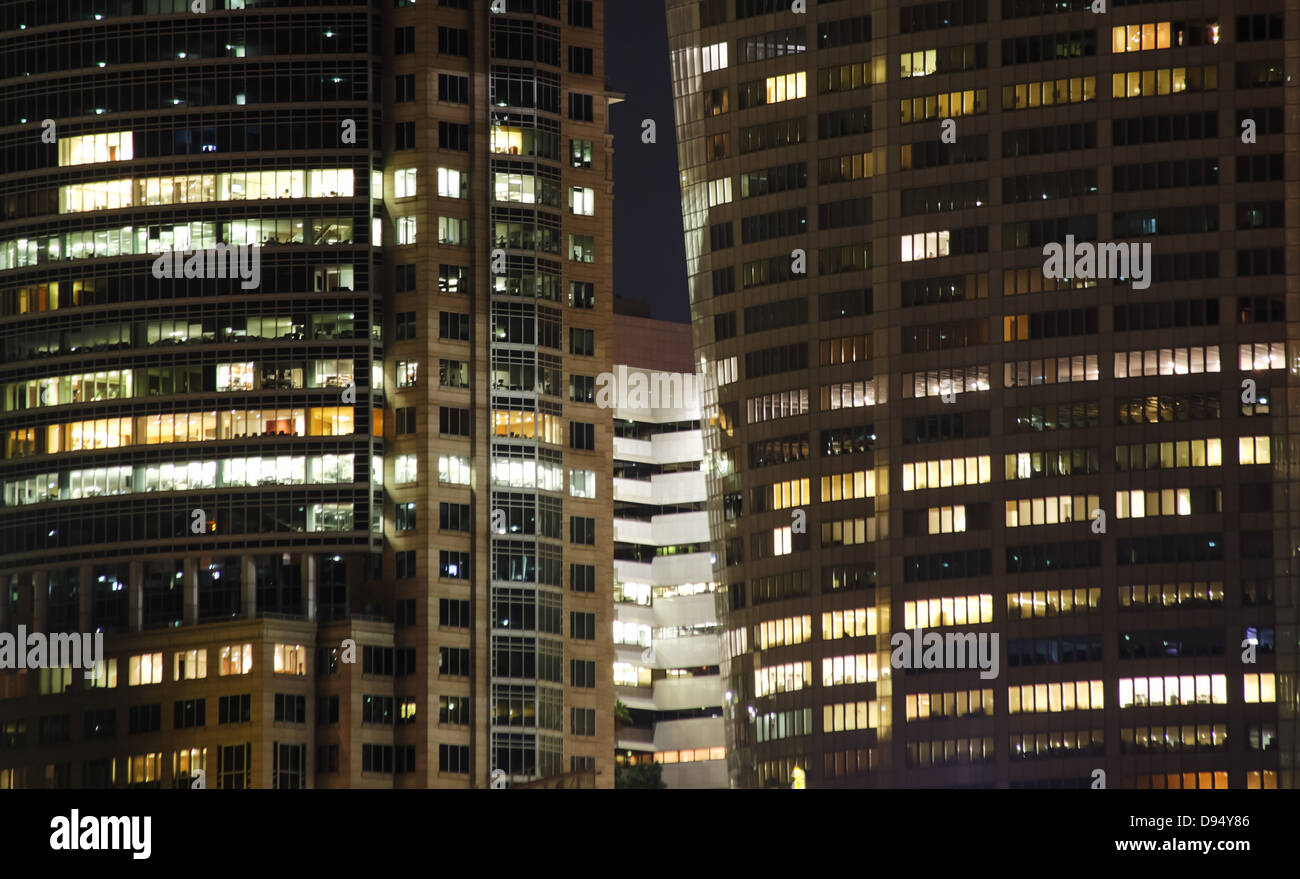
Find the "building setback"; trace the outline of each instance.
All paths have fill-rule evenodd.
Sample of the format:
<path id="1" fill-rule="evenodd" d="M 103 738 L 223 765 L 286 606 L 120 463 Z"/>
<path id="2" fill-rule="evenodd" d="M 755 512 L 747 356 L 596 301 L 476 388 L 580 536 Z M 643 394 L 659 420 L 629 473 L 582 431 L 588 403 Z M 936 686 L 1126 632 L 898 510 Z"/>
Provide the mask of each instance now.
<path id="1" fill-rule="evenodd" d="M 655 762 L 662 764 L 662 778 L 669 789 L 727 787 L 721 681 L 719 671 L 720 645 L 708 534 L 698 395 L 690 326 L 623 314 L 616 303 L 614 326 L 618 396 L 614 410 L 614 508 L 615 684 L 617 697 L 627 706 L 634 722 L 617 730 L 618 762 L 622 765 Z"/>
<path id="2" fill-rule="evenodd" d="M 0 203 L 0 383 L 3 387 L 0 531 L 0 629 L 106 633 L 106 659 L 93 669 L 0 672 L 0 787 L 186 786 L 203 769 L 208 787 L 486 787 L 498 770 L 514 785 L 564 777 L 584 786 L 613 786 L 611 425 L 583 388 L 610 365 L 612 152 L 603 69 L 602 5 L 584 0 L 510 0 L 501 14 L 468 2 L 372 4 L 322 0 L 310 13 L 292 3 L 212 0 L 197 14 L 188 0 L 9 3 L 0 12 Z M 169 250 L 208 250 L 256 244 L 259 279 L 202 276 L 213 259 L 177 275 Z"/>
<path id="3" fill-rule="evenodd" d="M 1103 15 L 1082 0 L 958 0 L 903 4 L 855 0 L 808 3 L 803 15 L 784 0 L 666 0 L 696 355 L 710 380 L 702 411 L 717 585 L 724 619 L 729 771 L 733 787 L 789 786 L 800 769 L 809 787 L 993 787 L 1294 788 L 1296 623 L 1289 391 L 1295 382 L 1296 265 L 1283 232 L 1297 195 L 1292 61 L 1300 11 L 1294 0 L 1202 5 L 1111 2 Z M 918 630 L 1001 637 L 995 680 L 972 670 L 891 668 L 891 636 Z M 1071 262 L 1044 272 L 1045 257 L 1074 238 Z M 1111 271 L 1081 260 L 1095 246 Z"/>

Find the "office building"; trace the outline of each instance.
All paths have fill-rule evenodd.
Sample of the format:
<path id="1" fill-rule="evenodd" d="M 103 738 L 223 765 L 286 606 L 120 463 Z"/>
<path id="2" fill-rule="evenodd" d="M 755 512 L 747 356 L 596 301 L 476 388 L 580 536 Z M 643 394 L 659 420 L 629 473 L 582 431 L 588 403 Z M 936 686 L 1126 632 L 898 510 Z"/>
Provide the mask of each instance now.
<path id="1" fill-rule="evenodd" d="M 1296 384 L 1296 269 L 1284 229 L 1295 224 L 1293 56 L 1300 12 L 1296 2 L 1150 3 L 1111 0 L 1100 15 L 1084 0 L 944 0 L 910 3 L 763 0 L 666 0 L 696 356 L 711 380 L 701 409 L 718 588 L 724 612 L 729 772 L 735 786 L 897 787 L 1271 788 L 1296 786 L 1296 587 L 1289 390 Z M 925 669 L 892 648 L 901 634 L 998 638 L 995 675 L 948 659 Z"/>
<path id="2" fill-rule="evenodd" d="M 728 787 L 722 714 L 723 688 L 719 670 L 719 636 L 705 506 L 706 488 L 701 463 L 703 452 L 690 324 L 659 321 L 623 313 L 619 300 L 614 319 L 615 380 L 614 501 L 615 691 L 635 722 L 616 731 L 618 764 L 662 763 L 662 779 L 669 789 Z"/>
<path id="3" fill-rule="evenodd" d="M 588 390 L 610 361 L 612 176 L 601 4 L 582 0 L 510 0 L 499 14 L 468 0 L 292 3 L 250 0 L 22 0 L 0 8 L 0 202 L 0 381 L 4 389 L 0 525 L 0 630 L 106 633 L 106 656 L 88 680 L 70 668 L 0 674 L 0 787 L 185 786 L 203 769 L 208 787 L 486 787 L 585 772 L 595 786 L 613 786 L 610 428 Z M 238 246 L 240 276 L 220 261 Z"/>

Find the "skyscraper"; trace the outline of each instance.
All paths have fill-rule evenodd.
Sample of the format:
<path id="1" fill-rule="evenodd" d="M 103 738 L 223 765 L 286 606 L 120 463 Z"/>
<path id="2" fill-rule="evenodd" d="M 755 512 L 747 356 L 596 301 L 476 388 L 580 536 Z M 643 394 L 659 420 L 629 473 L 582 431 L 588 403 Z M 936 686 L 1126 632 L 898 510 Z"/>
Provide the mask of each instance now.
<path id="1" fill-rule="evenodd" d="M 705 508 L 706 486 L 703 472 L 698 393 L 690 326 L 619 313 L 614 317 L 615 369 L 614 509 L 615 684 L 617 697 L 626 705 L 634 722 L 617 730 L 618 762 L 626 766 L 656 762 L 662 764 L 662 779 L 668 788 L 719 788 L 727 785 L 722 707 L 724 690 L 719 672 L 720 645 Z"/>
<path id="2" fill-rule="evenodd" d="M 6 3 L 0 21 L 8 43 L 0 128 L 0 293 L 5 449 L 0 537 L 3 631 L 106 632 L 106 656 L 87 679 L 71 668 L 1 673 L 2 786 L 186 785 L 202 769 L 211 787 L 485 787 L 498 769 L 510 782 L 584 771 L 612 786 L 609 423 L 582 397 L 583 375 L 609 369 L 611 168 L 600 4 L 578 1 L 319 3 L 319 9 L 251 0 L 83 0 Z M 214 273 L 230 246 L 253 271 Z"/>
<path id="3" fill-rule="evenodd" d="M 666 0 L 696 350 L 712 382 L 703 406 L 711 523 L 727 642 L 729 768 L 734 786 L 788 786 L 799 769 L 810 786 L 1244 788 L 1294 787 L 1296 607 L 1287 389 L 1295 382 L 1295 265 L 1284 250 L 1296 158 L 1283 135 L 1294 111 L 1286 59 L 1300 11 L 1293 2 L 1177 4 L 964 0 L 895 4 L 857 0 Z M 992 648 L 988 664 L 956 663 L 966 642 Z M 919 649 L 937 635 L 945 647 L 936 658 Z"/>

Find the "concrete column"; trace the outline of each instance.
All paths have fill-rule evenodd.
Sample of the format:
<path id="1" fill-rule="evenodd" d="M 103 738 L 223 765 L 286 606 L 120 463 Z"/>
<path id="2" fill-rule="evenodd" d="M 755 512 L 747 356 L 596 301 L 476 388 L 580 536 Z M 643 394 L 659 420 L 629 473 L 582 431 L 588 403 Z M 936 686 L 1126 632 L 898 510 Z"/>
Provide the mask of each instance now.
<path id="1" fill-rule="evenodd" d="M 198 578 L 201 559 L 192 556 L 184 559 L 183 594 L 183 625 L 188 626 L 196 625 L 198 621 Z"/>
<path id="2" fill-rule="evenodd" d="M 144 561 L 131 561 L 129 565 L 128 600 L 128 616 L 127 625 L 128 631 L 137 632 L 143 630 L 143 595 Z"/>
<path id="3" fill-rule="evenodd" d="M 6 576 L 0 579 L 0 589 L 3 589 L 3 595 L 0 595 L 0 631 L 7 631 L 12 623 L 10 611 L 11 578 Z M 22 575 L 18 575 L 19 582 Z"/>
<path id="4" fill-rule="evenodd" d="M 79 632 L 92 632 L 94 583 L 93 574 L 93 567 L 89 565 L 81 565 L 78 570 L 79 625 Z"/>
<path id="5" fill-rule="evenodd" d="M 242 593 L 241 610 L 241 618 L 250 619 L 256 618 L 257 613 L 256 584 L 256 569 L 254 560 L 252 556 L 244 555 L 241 559 L 241 589 Z"/>
<path id="6" fill-rule="evenodd" d="M 48 574 L 44 570 L 31 572 L 32 590 L 32 631 L 48 633 Z"/>
<path id="7" fill-rule="evenodd" d="M 315 622 L 317 618 L 318 588 L 318 571 L 317 556 L 313 553 L 303 553 L 302 560 L 303 604 L 306 621 Z"/>

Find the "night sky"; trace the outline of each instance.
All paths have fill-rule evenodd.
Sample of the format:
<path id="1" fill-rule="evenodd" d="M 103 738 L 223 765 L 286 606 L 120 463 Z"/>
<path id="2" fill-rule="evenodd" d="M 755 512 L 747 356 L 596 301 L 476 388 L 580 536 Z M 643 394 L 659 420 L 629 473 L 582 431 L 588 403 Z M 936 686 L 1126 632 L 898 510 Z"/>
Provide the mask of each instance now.
<path id="1" fill-rule="evenodd" d="M 614 290 L 619 297 L 649 301 L 655 318 L 688 322 L 689 314 L 665 12 L 663 0 L 612 0 L 606 3 L 606 80 L 610 90 L 626 95 L 625 101 L 612 107 L 612 129 L 614 136 Z M 657 126 L 657 144 L 641 143 L 642 119 L 653 118 Z"/>

